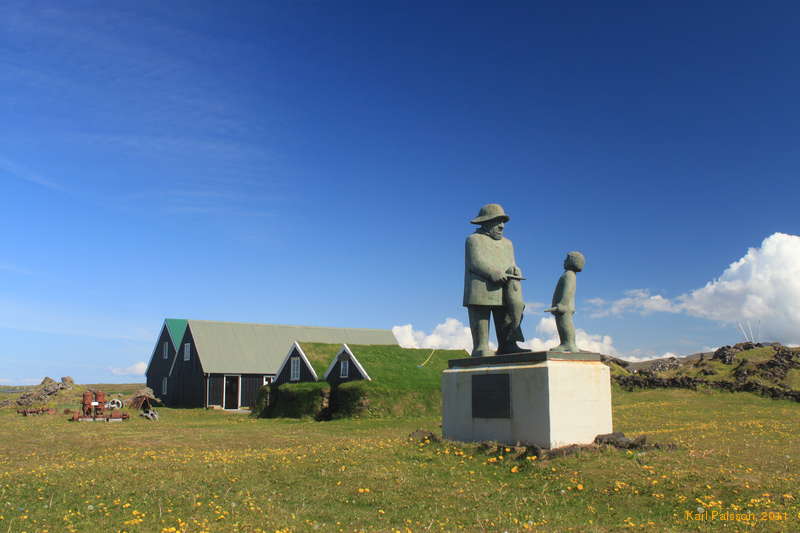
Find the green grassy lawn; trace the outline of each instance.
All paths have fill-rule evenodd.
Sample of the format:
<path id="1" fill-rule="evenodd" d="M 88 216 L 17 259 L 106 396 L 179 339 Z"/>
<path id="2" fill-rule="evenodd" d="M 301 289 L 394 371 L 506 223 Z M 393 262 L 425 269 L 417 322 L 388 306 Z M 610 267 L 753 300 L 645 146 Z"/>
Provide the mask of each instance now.
<path id="1" fill-rule="evenodd" d="M 763 398 L 751 394 L 661 389 L 625 393 L 614 387 L 614 427 L 632 437 L 644 433 L 654 441 L 677 443 L 681 449 L 634 452 L 613 449 L 547 461 L 515 460 L 478 454 L 475 445 L 417 444 L 405 439 L 417 427 L 439 432 L 439 417 L 346 419 L 327 422 L 281 419 L 258 419 L 244 415 L 194 409 L 160 409 L 161 421 L 156 424 L 137 417 L 125 423 L 68 423 L 65 416 L 20 417 L 11 408 L 0 411 L 0 532 L 123 531 L 132 532 L 377 531 L 618 531 L 629 527 L 649 531 L 707 531 L 726 530 L 795 531 L 800 529 L 800 440 L 800 404 Z M 696 521 L 686 518 L 699 507 L 718 512 L 754 513 L 750 521 Z"/>

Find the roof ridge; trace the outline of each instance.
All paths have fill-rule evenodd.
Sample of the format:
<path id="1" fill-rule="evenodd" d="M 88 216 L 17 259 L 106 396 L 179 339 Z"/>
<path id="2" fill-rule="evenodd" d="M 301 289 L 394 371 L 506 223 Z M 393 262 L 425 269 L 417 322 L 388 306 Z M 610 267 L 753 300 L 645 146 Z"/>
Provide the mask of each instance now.
<path id="1" fill-rule="evenodd" d="M 242 322 L 218 321 L 211 320 L 191 319 L 184 319 L 190 322 L 200 322 L 208 324 L 244 325 L 251 326 L 264 326 L 288 328 L 298 328 L 309 329 L 307 328 L 324 329 L 351 330 L 368 331 L 379 331 L 381 332 L 392 331 L 388 328 L 383 329 L 377 328 L 340 327 L 334 326 L 312 326 L 302 325 L 280 324 L 268 324 L 264 323 Z"/>

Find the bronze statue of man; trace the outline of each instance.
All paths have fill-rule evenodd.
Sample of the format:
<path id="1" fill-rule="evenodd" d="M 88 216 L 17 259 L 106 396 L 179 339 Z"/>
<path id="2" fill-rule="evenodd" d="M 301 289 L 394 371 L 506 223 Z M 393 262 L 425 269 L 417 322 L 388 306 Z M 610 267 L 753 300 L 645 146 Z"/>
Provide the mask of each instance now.
<path id="1" fill-rule="evenodd" d="M 522 274 L 515 262 L 513 246 L 510 240 L 503 237 L 503 230 L 509 218 L 499 204 L 487 204 L 481 208 L 478 216 L 469 222 L 480 226 L 466 239 L 465 262 L 465 280 L 463 305 L 467 307 L 473 343 L 472 357 L 492 356 L 489 346 L 489 317 L 493 314 L 498 342 L 497 355 L 525 351 L 517 345 L 517 341 L 524 341 L 520 326 L 524 308 L 521 287 Z"/>

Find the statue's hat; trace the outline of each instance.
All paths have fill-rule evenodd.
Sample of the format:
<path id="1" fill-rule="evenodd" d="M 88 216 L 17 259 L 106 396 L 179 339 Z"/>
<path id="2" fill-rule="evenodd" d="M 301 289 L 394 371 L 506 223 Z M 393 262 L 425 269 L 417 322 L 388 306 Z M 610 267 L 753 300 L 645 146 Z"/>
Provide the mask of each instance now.
<path id="1" fill-rule="evenodd" d="M 491 203 L 483 206 L 480 210 L 478 216 L 472 219 L 469 223 L 476 224 L 481 224 L 490 220 L 499 219 L 497 218 L 503 219 L 503 222 L 507 222 L 510 218 L 504 211 L 503 207 L 498 204 Z"/>

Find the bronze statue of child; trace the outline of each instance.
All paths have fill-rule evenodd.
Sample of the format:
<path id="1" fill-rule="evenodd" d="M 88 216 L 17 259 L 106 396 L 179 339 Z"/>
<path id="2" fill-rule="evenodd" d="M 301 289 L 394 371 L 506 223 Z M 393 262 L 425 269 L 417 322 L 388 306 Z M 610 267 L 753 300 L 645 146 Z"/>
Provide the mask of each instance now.
<path id="1" fill-rule="evenodd" d="M 580 352 L 575 341 L 575 329 L 573 321 L 573 316 L 575 309 L 576 272 L 581 272 L 585 265 L 585 258 L 580 252 L 572 251 L 567 254 L 564 264 L 565 271 L 560 278 L 554 292 L 551 307 L 544 311 L 554 314 L 561 345 L 548 350 L 552 352 Z"/>

